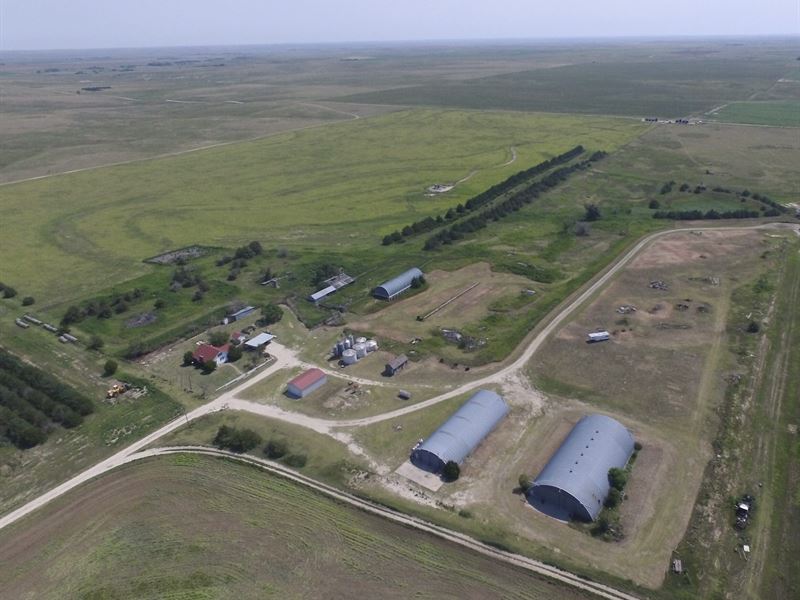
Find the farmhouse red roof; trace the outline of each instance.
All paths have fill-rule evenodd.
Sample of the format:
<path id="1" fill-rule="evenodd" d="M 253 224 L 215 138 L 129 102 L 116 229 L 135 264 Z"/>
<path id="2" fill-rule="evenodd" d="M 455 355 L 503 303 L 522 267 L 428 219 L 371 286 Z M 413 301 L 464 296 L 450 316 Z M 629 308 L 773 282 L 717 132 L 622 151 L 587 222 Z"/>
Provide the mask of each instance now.
<path id="1" fill-rule="evenodd" d="M 205 362 L 210 360 L 214 360 L 220 352 L 226 352 L 229 348 L 228 343 L 221 347 L 216 347 L 210 344 L 201 344 L 193 354 L 193 358 L 196 360 Z"/>
<path id="2" fill-rule="evenodd" d="M 317 368 L 311 368 L 290 381 L 289 384 L 294 386 L 301 390 L 305 389 L 325 377 L 325 373 Z"/>

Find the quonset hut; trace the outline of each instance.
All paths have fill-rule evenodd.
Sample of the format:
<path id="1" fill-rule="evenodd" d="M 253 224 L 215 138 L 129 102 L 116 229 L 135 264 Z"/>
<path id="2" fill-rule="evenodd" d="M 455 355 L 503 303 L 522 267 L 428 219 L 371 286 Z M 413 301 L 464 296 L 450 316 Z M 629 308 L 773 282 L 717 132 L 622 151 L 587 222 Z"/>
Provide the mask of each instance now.
<path id="1" fill-rule="evenodd" d="M 376 298 L 388 300 L 393 298 L 410 288 L 414 279 L 423 276 L 422 271 L 418 268 L 414 267 L 377 287 L 373 290 L 373 294 Z"/>
<path id="2" fill-rule="evenodd" d="M 496 393 L 486 390 L 479 390 L 462 405 L 455 413 L 428 438 L 414 449 L 411 454 L 411 462 L 421 469 L 436 473 L 440 472 L 449 460 L 460 464 L 499 423 L 510 410 L 503 399 Z"/>
<path id="3" fill-rule="evenodd" d="M 624 468 L 634 450 L 634 440 L 630 432 L 621 424 L 612 418 L 602 415 L 589 415 L 581 418 L 535 480 L 527 493 L 528 501 L 541 512 L 561 520 L 593 521 L 601 510 L 610 488 L 607 472 L 612 468 Z"/>

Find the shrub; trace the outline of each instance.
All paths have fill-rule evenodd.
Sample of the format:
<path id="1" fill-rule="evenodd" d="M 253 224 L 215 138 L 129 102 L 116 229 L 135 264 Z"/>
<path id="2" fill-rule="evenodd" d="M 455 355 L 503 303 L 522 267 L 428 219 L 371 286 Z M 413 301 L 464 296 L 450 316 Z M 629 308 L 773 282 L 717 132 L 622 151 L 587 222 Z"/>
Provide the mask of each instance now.
<path id="1" fill-rule="evenodd" d="M 203 363 L 201 368 L 204 374 L 210 374 L 215 371 L 217 367 L 217 363 L 213 360 L 208 360 Z"/>
<path id="2" fill-rule="evenodd" d="M 530 488 L 532 484 L 531 476 L 527 474 L 520 474 L 518 480 L 519 488 L 523 493 L 527 493 Z"/>
<path id="3" fill-rule="evenodd" d="M 754 321 L 750 321 L 746 329 L 748 333 L 758 333 L 760 330 L 760 326 L 758 322 Z"/>
<path id="4" fill-rule="evenodd" d="M 660 207 L 660 203 L 657 199 L 653 199 L 649 202 L 648 207 L 651 209 L 659 209 Z"/>
<path id="5" fill-rule="evenodd" d="M 194 360 L 192 351 L 189 350 L 184 353 L 182 362 L 183 366 L 189 366 L 193 364 Z"/>
<path id="6" fill-rule="evenodd" d="M 28 306 L 32 305 L 36 302 L 35 301 L 34 297 L 30 296 L 27 296 L 22 299 L 22 306 Z"/>
<path id="7" fill-rule="evenodd" d="M 290 454 L 285 457 L 284 462 L 287 465 L 296 468 L 302 468 L 306 465 L 307 461 L 307 456 L 304 454 Z"/>
<path id="8" fill-rule="evenodd" d="M 97 335 L 93 335 L 91 338 L 89 343 L 87 347 L 91 350 L 97 350 L 101 349 L 104 345 L 104 341 Z"/>
<path id="9" fill-rule="evenodd" d="M 3 297 L 9 299 L 7 298 L 12 298 L 16 296 L 17 295 L 17 291 L 12 287 L 8 286 L 4 286 L 3 291 Z"/>
<path id="10" fill-rule="evenodd" d="M 612 509 L 619 505 L 622 499 L 622 493 L 617 489 L 612 487 L 609 492 L 604 503 L 604 507 Z"/>
<path id="11" fill-rule="evenodd" d="M 608 470 L 608 479 L 611 487 L 616 489 L 621 492 L 624 488 L 627 482 L 627 473 L 623 470 L 615 467 Z"/>
<path id="12" fill-rule="evenodd" d="M 222 346 L 228 342 L 230 338 L 229 333 L 220 330 L 211 332 L 209 336 L 209 343 L 214 346 Z"/>
<path id="13" fill-rule="evenodd" d="M 264 454 L 271 459 L 279 459 L 286 455 L 288 451 L 288 445 L 286 441 L 282 439 L 270 439 L 264 449 Z"/>
<path id="14" fill-rule="evenodd" d="M 263 306 L 261 311 L 262 317 L 259 321 L 264 325 L 270 325 L 279 322 L 283 316 L 283 311 L 280 306 L 273 303 L 270 303 Z"/>
<path id="15" fill-rule="evenodd" d="M 155 310 L 161 309 L 165 307 L 166 303 L 163 299 L 160 298 L 155 301 L 153 306 Z"/>
<path id="16" fill-rule="evenodd" d="M 590 222 L 596 221 L 601 218 L 601 214 L 598 206 L 594 204 L 585 204 L 585 211 L 584 220 Z"/>
<path id="17" fill-rule="evenodd" d="M 241 358 L 243 354 L 242 348 L 238 346 L 234 346 L 229 349 L 228 354 L 228 362 L 235 362 Z"/>
<path id="18" fill-rule="evenodd" d="M 106 361 L 103 370 L 103 375 L 107 377 L 113 375 L 117 370 L 119 364 L 115 361 L 111 359 Z"/>
<path id="19" fill-rule="evenodd" d="M 460 476 L 460 468 L 458 464 L 454 461 L 448 461 L 445 465 L 442 472 L 442 477 L 445 481 L 450 482 L 456 481 Z"/>
<path id="20" fill-rule="evenodd" d="M 221 425 L 212 443 L 219 448 L 229 450 L 233 452 L 240 453 L 246 452 L 258 446 L 262 443 L 262 438 L 258 433 L 250 429 L 239 429 L 225 425 Z"/>
<path id="21" fill-rule="evenodd" d="M 636 441 L 634 444 L 634 449 L 636 452 L 641 451 L 643 446 L 642 445 L 639 441 Z"/>

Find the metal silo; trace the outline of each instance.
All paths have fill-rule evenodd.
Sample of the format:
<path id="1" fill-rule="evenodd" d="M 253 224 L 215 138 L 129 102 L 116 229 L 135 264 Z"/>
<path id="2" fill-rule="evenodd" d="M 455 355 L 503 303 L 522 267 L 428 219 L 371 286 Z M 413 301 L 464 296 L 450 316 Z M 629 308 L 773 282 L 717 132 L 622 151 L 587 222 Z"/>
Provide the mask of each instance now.
<path id="1" fill-rule="evenodd" d="M 355 351 L 359 359 L 365 357 L 367 353 L 366 343 L 356 343 L 353 348 Z"/>
<path id="2" fill-rule="evenodd" d="M 358 359 L 356 351 L 352 349 L 345 349 L 342 354 L 342 359 L 345 364 L 350 365 L 355 363 Z"/>

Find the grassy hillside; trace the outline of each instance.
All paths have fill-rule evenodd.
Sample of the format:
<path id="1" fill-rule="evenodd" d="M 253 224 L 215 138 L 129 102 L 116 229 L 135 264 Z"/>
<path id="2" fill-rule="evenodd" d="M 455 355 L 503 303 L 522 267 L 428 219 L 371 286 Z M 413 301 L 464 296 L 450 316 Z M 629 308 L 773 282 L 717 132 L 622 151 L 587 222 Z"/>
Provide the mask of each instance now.
<path id="1" fill-rule="evenodd" d="M 2 188 L 5 212 L 0 247 L 4 280 L 24 293 L 70 296 L 82 295 L 110 282 L 128 279 L 146 269 L 141 260 L 159 252 L 195 243 L 222 245 L 255 239 L 291 247 L 344 247 L 353 251 L 374 247 L 381 237 L 401 224 L 453 205 L 518 171 L 577 145 L 612 150 L 641 132 L 642 124 L 602 118 L 443 111 L 411 111 L 284 135 L 258 141 L 175 157 L 61 176 Z M 430 199 L 424 189 L 433 183 L 452 182 L 470 176 L 452 192 Z"/>
<path id="2" fill-rule="evenodd" d="M 0 584 L 4 592 L 17 599 L 80 597 L 103 598 L 331 598 L 339 597 L 428 598 L 515 598 L 571 600 L 585 596 L 433 538 L 339 504 L 302 487 L 247 466 L 211 458 L 178 455 L 128 467 L 93 482 L 46 508 L 44 513 L 0 534 Z"/>

